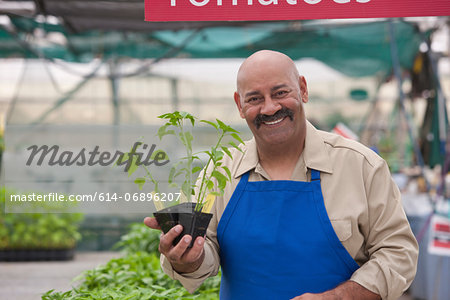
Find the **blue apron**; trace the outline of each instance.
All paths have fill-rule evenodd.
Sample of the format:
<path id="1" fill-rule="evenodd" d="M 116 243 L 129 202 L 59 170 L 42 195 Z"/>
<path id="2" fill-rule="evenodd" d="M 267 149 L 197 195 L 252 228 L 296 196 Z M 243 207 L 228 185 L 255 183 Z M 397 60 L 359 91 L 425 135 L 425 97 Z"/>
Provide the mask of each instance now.
<path id="1" fill-rule="evenodd" d="M 311 182 L 287 181 L 288 180 L 273 181 L 248 182 L 249 173 L 243 175 L 222 216 L 217 230 L 222 270 L 222 278 L 220 292 L 220 299 L 289 299 L 308 292 L 317 293 L 326 291 L 349 279 L 355 270 L 359 267 L 340 242 L 328 217 L 323 199 L 320 182 L 320 171 L 311 170 Z"/>

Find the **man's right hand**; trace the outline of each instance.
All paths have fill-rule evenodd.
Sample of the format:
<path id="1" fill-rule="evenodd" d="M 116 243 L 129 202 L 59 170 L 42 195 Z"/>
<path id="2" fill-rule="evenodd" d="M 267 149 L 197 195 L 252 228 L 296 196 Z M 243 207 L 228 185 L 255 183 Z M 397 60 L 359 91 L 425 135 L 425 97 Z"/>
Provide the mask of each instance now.
<path id="1" fill-rule="evenodd" d="M 183 228 L 181 225 L 177 225 L 165 234 L 162 233 L 160 239 L 159 250 L 169 261 L 176 272 L 181 273 L 190 273 L 196 271 L 202 263 L 204 259 L 204 243 L 205 241 L 203 237 L 197 237 L 192 248 L 188 249 L 188 245 L 190 244 L 192 237 L 189 235 L 185 235 L 176 246 L 173 246 L 173 241 L 181 232 Z M 153 229 L 161 229 L 155 218 L 146 217 L 144 220 L 144 224 Z"/>

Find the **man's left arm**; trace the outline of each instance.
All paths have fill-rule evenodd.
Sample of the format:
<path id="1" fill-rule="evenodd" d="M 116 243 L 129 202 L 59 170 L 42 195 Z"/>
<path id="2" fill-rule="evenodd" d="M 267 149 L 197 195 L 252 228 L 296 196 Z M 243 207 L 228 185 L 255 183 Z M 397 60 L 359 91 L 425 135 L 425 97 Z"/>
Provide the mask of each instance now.
<path id="1" fill-rule="evenodd" d="M 418 244 L 411 230 L 402 206 L 400 193 L 396 185 L 393 181 L 387 165 L 385 161 L 380 160 L 379 164 L 372 167 L 366 180 L 365 187 L 367 197 L 368 217 L 369 221 L 365 229 L 365 243 L 364 247 L 368 260 L 351 276 L 350 280 L 345 282 L 334 289 L 320 294 L 305 294 L 295 298 L 296 300 L 317 299 L 327 300 L 348 299 L 368 300 L 375 299 L 391 300 L 398 299 L 410 285 L 416 273 L 418 253 Z"/>
<path id="2" fill-rule="evenodd" d="M 307 293 L 290 300 L 343 300 L 341 299 L 350 300 L 358 300 L 362 299 L 367 300 L 378 300 L 382 298 L 379 295 L 372 292 L 357 283 L 353 281 L 347 281 L 334 289 L 320 294 L 315 294 Z"/>
<path id="3" fill-rule="evenodd" d="M 364 264 L 352 275 L 351 280 L 386 299 L 398 299 L 410 285 L 416 274 L 418 254 L 418 244 L 412 232 L 402 206 L 400 191 L 391 176 L 387 163 L 383 160 L 374 166 L 366 181 L 367 201 L 369 217 L 368 233 L 365 239 L 365 250 L 369 260 Z"/>

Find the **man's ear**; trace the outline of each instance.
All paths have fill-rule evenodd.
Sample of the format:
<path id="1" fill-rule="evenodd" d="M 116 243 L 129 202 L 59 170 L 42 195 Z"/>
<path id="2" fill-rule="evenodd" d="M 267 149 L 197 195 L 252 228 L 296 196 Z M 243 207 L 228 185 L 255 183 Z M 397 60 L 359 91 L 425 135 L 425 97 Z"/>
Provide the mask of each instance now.
<path id="1" fill-rule="evenodd" d="M 303 104 L 308 102 L 308 92 L 306 80 L 304 76 L 299 76 L 299 81 L 300 91 Z"/>
<path id="2" fill-rule="evenodd" d="M 240 99 L 240 96 L 238 92 L 235 92 L 234 95 L 234 99 L 239 111 L 240 116 L 244 119 L 245 117 L 242 111 L 242 107 Z"/>

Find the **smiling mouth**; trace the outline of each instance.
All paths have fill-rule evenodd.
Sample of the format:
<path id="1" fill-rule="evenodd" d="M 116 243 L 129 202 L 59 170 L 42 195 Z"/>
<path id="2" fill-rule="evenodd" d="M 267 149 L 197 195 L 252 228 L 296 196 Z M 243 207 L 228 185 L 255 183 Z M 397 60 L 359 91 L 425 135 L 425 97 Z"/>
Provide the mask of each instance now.
<path id="1" fill-rule="evenodd" d="M 278 110 L 275 114 L 271 115 L 258 114 L 254 120 L 253 121 L 253 122 L 258 130 L 262 124 L 267 125 L 274 125 L 281 122 L 282 121 L 287 117 L 289 117 L 292 122 L 294 113 L 293 111 L 283 106 L 280 110 Z"/>
<path id="2" fill-rule="evenodd" d="M 284 117 L 283 117 L 279 119 L 274 121 L 268 122 L 262 122 L 266 125 L 272 125 L 277 124 L 284 120 L 286 118 Z"/>

